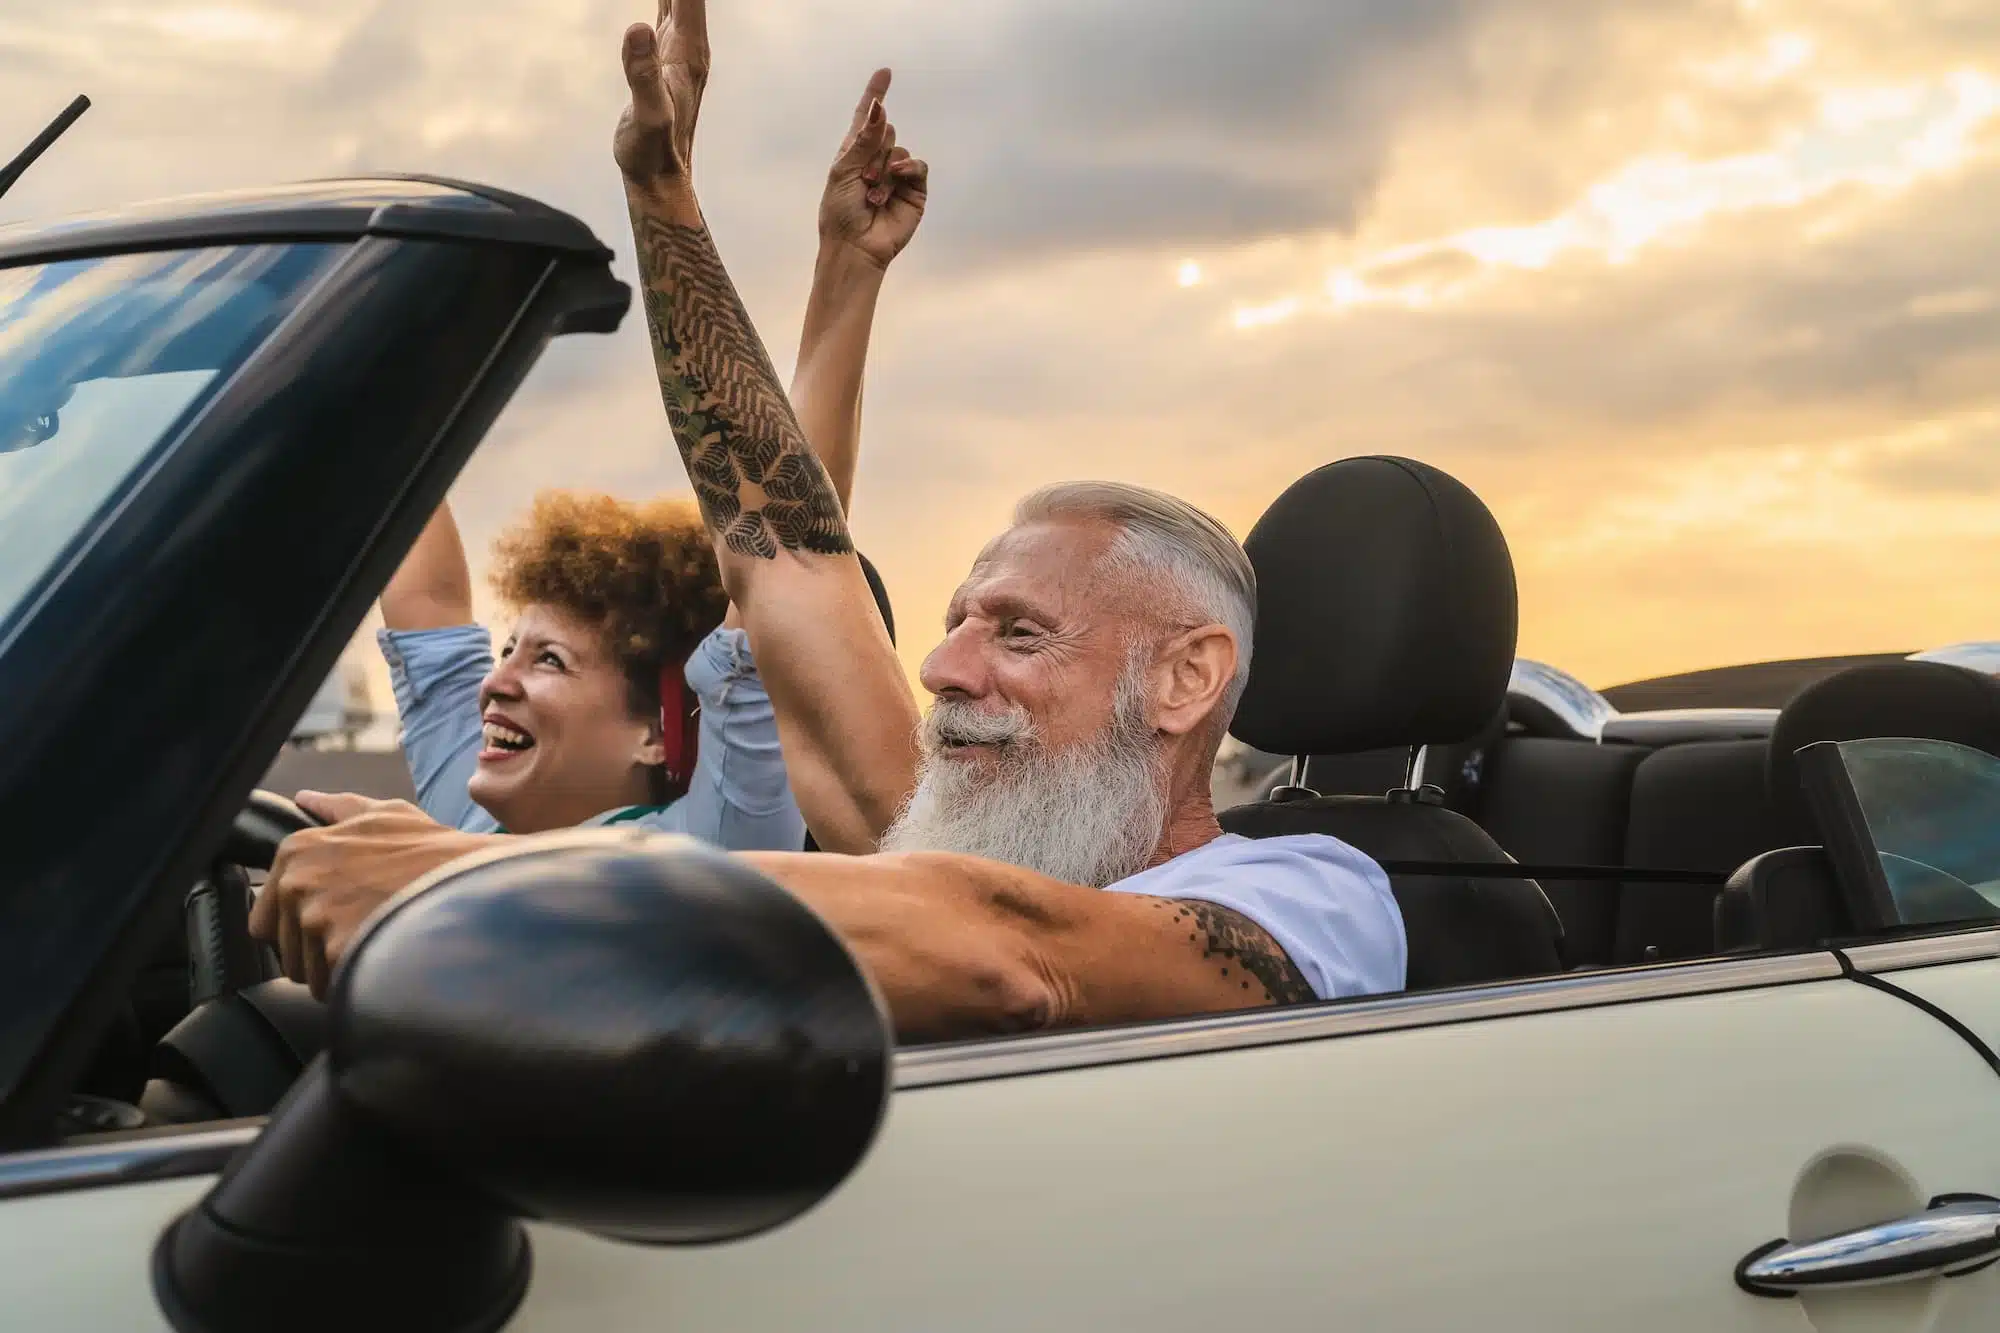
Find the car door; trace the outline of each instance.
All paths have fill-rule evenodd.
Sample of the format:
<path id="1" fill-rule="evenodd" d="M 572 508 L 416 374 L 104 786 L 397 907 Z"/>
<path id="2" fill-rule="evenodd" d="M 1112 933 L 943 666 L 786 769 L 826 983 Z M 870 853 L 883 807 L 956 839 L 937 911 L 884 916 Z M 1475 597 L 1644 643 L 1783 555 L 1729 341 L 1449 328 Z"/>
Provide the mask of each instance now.
<path id="1" fill-rule="evenodd" d="M 1878 985 L 1891 988 L 1915 1003 L 1932 1008 L 1941 1020 L 1951 1024 L 2000 1070 L 2000 996 L 2000 929 L 1982 928 L 1944 935 L 1853 946 L 1842 951 L 1857 974 Z"/>
<path id="2" fill-rule="evenodd" d="M 609 275 L 609 252 L 575 219 L 514 195 L 410 177 L 234 192 L 6 231 L 0 254 L 12 338 L 0 351 L 1 486 L 25 513 L 0 540 L 0 811 L 7 850 L 0 905 L 0 1321 L 10 1328 L 145 1328 L 161 1322 L 143 1274 L 158 1207 L 191 1198 L 253 1130 L 156 1130 L 42 1150 L 126 1094 L 90 1087 L 130 1012 L 134 986 L 235 813 L 449 483 L 552 336 L 616 328 L 630 294 Z M 143 1081 L 145 1046 L 134 1040 L 119 1055 L 117 1075 Z"/>
<path id="3" fill-rule="evenodd" d="M 1935 1012 L 2000 1070 L 2000 1065 L 2000 899 L 2000 757 L 1947 740 L 1886 736 L 1816 744 L 1799 752 L 1814 776 L 1808 789 L 1850 917 L 1867 933 L 1895 937 L 1849 945 L 1842 952 L 1858 976 Z M 1924 921 L 1939 921 L 1928 933 L 1920 933 Z"/>
<path id="4" fill-rule="evenodd" d="M 554 1230 L 536 1236 L 538 1276 L 515 1329 L 692 1327 L 752 1330 L 1210 1329 L 1243 1326 L 1678 1330 L 1980 1328 L 2000 1317 L 2000 1275 L 1993 1271 L 1784 1298 L 1747 1294 L 1734 1278 L 1739 1262 L 1773 1240 L 1817 1238 L 1914 1214 L 1941 1193 L 2000 1194 L 2000 1077 L 1949 1027 L 1902 999 L 1846 977 L 1834 956 L 1818 953 L 1625 971 L 1256 1017 L 908 1053 L 882 1139 L 849 1184 L 809 1216 L 762 1238 L 707 1250 L 648 1253 Z"/>
<path id="5" fill-rule="evenodd" d="M 1845 973 L 1837 956 L 1820 952 L 1626 970 L 1270 1013 L 905 1051 L 879 1140 L 841 1189 L 797 1221 L 750 1240 L 683 1250 L 622 1245 L 552 1226 L 534 1227 L 534 1280 L 510 1330 L 870 1330 L 1205 1330 L 1230 1326 L 1684 1330 L 1988 1328 L 2000 1314 L 2000 1271 L 1926 1277 L 1789 1297 L 1750 1294 L 1737 1283 L 1738 1265 L 1776 1240 L 1807 1241 L 1918 1215 L 1939 1194 L 2000 1194 L 2000 1078 L 1957 1032 L 1920 1007 Z M 227 1128 L 0 1160 L 0 1300 L 27 1328 L 160 1327 L 146 1259 L 161 1231 L 250 1130 Z"/>

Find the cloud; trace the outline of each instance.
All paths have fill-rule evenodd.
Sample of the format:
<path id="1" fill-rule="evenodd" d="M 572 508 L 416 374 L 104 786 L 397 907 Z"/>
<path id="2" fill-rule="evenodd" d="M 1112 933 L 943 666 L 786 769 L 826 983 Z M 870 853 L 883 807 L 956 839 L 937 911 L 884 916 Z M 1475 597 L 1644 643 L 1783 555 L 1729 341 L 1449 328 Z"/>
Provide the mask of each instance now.
<path id="1" fill-rule="evenodd" d="M 1870 463 L 1866 476 L 1889 491 L 1906 496 L 1988 500 L 2000 494 L 2000 420 L 1988 418 L 1974 423 L 1970 428 L 1947 433 L 1943 438 L 1928 440 Z"/>
<path id="2" fill-rule="evenodd" d="M 1491 500 L 1522 566 L 1526 647 L 1603 680 L 1775 651 L 1841 651 L 1989 635 L 2000 542 L 1977 527 L 1994 491 L 2000 343 L 1995 337 L 2000 118 L 1981 98 L 2000 83 L 2000 10 L 1957 0 L 1639 0 L 1615 6 L 1576 0 L 1252 0 L 1242 5 L 1142 0 L 769 0 L 712 6 L 717 55 L 697 163 L 706 214 L 781 372 L 789 366 L 810 268 L 820 175 L 869 68 L 897 68 L 891 108 L 905 143 L 933 161 L 932 215 L 889 281 L 874 342 L 855 528 L 895 592 L 913 662 L 953 581 L 1025 489 L 1084 472 L 1183 492 L 1243 532 L 1283 485 L 1321 461 L 1361 452 L 1402 452 L 1447 465 Z M 617 33 L 651 6 L 607 0 L 406 0 L 305 11 L 277 0 L 15 0 L 0 17 L 0 59 L 20 140 L 82 87 L 98 106 L 0 205 L 13 218 L 161 194 L 379 168 L 483 178 L 577 211 L 634 271 L 607 140 L 621 104 Z M 645 493 L 684 489 L 636 318 L 616 336 L 561 339 L 501 419 L 454 493 L 475 553 L 544 484 Z"/>

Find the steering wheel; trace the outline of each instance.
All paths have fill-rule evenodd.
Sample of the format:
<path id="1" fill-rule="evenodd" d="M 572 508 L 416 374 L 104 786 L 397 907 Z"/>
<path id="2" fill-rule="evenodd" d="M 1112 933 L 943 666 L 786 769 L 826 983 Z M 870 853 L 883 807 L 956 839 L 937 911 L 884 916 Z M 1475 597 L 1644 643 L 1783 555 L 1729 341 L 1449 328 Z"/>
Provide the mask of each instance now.
<path id="1" fill-rule="evenodd" d="M 291 833 L 320 823 L 289 799 L 258 789 L 239 813 L 208 875 L 188 893 L 182 910 L 188 951 L 190 1009 L 280 975 L 275 955 L 249 935 L 250 892 L 246 870 L 270 870 L 279 843 Z"/>
<path id="2" fill-rule="evenodd" d="M 208 875 L 188 894 L 183 907 L 189 959 L 190 1013 L 156 1045 L 140 1107 L 155 1124 L 267 1115 L 324 1043 L 324 1010 L 305 987 L 283 977 L 273 951 L 252 938 L 247 925 L 251 899 L 246 870 L 269 870 L 283 837 L 321 823 L 290 800 L 269 791 L 256 790 L 238 814 Z"/>

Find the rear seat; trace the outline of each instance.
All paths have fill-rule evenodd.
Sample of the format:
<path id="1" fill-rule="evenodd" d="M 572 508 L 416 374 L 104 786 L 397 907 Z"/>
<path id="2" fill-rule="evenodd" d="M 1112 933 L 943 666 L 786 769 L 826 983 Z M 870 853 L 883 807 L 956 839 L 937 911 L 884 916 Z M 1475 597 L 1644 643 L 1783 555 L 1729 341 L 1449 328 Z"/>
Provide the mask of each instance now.
<path id="1" fill-rule="evenodd" d="M 1940 737 L 1989 749 L 2000 723 L 2000 691 L 1988 677 L 1943 664 L 1899 661 L 1853 667 L 1808 687 L 1780 714 L 1773 739 L 1686 741 L 1657 748 L 1513 737 L 1498 748 L 1480 819 L 1494 839 L 1522 862 L 1577 862 L 1729 874 L 1765 851 L 1818 841 L 1796 789 L 1796 766 L 1777 757 L 1812 739 L 1888 734 Z M 1568 933 L 1567 963 L 1632 964 L 1699 957 L 1717 952 L 1714 907 L 1719 893 L 1698 885 L 1627 882 L 1616 885 L 1543 882 Z M 1610 837 L 1621 801 L 1624 806 L 1622 849 Z"/>
<path id="2" fill-rule="evenodd" d="M 1491 836 L 1517 860 L 1529 864 L 1622 866 L 1634 772 L 1652 752 L 1639 746 L 1603 746 L 1581 741 L 1515 736 L 1503 741 L 1490 752 L 1481 806 L 1476 816 Z M 1616 882 L 1545 879 L 1542 883 L 1566 929 L 1565 960 L 1569 966 L 1610 963 L 1617 928 L 1620 887 Z"/>
<path id="3" fill-rule="evenodd" d="M 1676 743 L 1647 754 L 1633 772 L 1622 864 L 1635 867 L 1712 871 L 1725 876 L 1755 856 L 1782 844 L 1766 792 L 1765 771 L 1767 743 L 1759 739 Z M 1699 885 L 1626 883 L 1620 886 L 1611 962 L 1618 964 L 1685 959 L 1715 952 L 1713 909 L 1718 890 Z"/>

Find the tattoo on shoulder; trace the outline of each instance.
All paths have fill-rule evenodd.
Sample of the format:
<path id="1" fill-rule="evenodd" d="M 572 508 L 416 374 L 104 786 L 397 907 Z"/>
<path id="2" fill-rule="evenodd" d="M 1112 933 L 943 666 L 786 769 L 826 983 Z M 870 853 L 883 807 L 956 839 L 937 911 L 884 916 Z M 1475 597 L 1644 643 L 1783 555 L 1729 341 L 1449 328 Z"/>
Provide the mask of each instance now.
<path id="1" fill-rule="evenodd" d="M 645 307 L 668 418 L 708 525 L 734 553 L 772 560 L 780 549 L 838 556 L 853 551 L 841 506 L 825 470 L 804 439 L 775 372 L 705 227 L 680 225 L 641 215 L 635 216 Z"/>
<path id="2" fill-rule="evenodd" d="M 1254 985 L 1261 986 L 1268 1001 L 1278 1006 L 1306 1002 L 1316 998 L 1308 981 L 1286 953 L 1267 932 L 1241 913 L 1218 905 L 1194 899 L 1160 899 L 1157 905 L 1174 913 L 1178 924 L 1186 929 L 1190 943 L 1201 947 L 1203 958 L 1217 963 L 1222 976 L 1248 990 Z"/>

